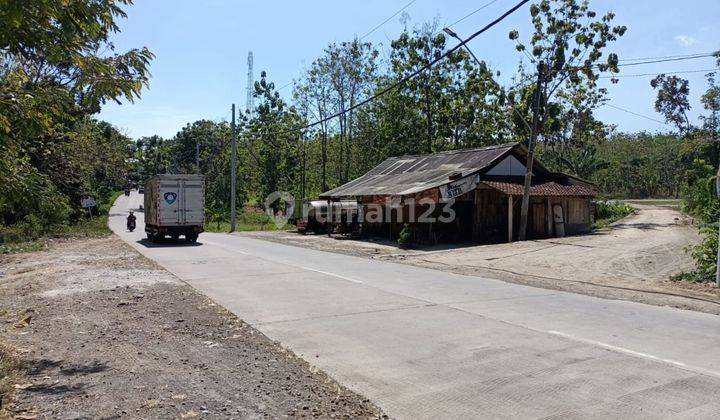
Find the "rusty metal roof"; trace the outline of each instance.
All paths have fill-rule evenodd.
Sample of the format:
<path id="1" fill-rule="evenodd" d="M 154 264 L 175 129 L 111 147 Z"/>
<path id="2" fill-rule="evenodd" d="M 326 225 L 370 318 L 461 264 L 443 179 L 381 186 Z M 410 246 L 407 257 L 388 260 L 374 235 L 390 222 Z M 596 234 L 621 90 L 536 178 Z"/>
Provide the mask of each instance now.
<path id="1" fill-rule="evenodd" d="M 321 194 L 320 198 L 331 198 L 352 197 L 376 195 L 404 195 L 413 194 L 446 184 L 450 182 L 449 175 L 466 176 L 489 167 L 499 158 L 512 149 L 520 145 L 517 143 L 477 148 L 443 152 L 429 155 L 412 155 L 389 158 L 362 176 L 341 186 Z"/>
<path id="2" fill-rule="evenodd" d="M 559 196 L 592 197 L 596 195 L 595 190 L 588 185 L 576 184 L 565 185 L 552 181 L 541 181 L 531 186 L 530 193 L 531 196 L 540 196 L 555 197 Z M 482 180 L 481 183 L 486 185 L 508 195 L 519 196 L 523 196 L 524 184 L 520 181 L 496 181 Z"/>

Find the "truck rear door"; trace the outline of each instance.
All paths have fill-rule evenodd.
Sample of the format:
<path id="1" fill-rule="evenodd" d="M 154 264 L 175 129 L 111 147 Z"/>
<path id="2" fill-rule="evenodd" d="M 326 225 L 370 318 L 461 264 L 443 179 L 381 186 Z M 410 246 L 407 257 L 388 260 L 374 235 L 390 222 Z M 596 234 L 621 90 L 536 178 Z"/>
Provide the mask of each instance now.
<path id="1" fill-rule="evenodd" d="M 162 180 L 159 182 L 158 195 L 158 206 L 159 224 L 166 226 L 177 225 L 181 224 L 182 216 L 181 205 L 182 201 L 182 185 L 180 180 Z"/>
<path id="2" fill-rule="evenodd" d="M 181 196 L 182 200 L 182 213 L 181 218 L 182 224 L 189 225 L 203 225 L 204 221 L 204 189 L 203 181 L 199 179 L 195 180 L 185 180 L 181 181 L 182 185 L 182 192 Z"/>

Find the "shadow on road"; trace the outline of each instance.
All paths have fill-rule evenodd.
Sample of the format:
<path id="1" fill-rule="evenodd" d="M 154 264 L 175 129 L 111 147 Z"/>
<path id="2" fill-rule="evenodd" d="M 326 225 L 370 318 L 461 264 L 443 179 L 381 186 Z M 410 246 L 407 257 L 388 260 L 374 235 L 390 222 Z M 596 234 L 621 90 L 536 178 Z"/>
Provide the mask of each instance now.
<path id="1" fill-rule="evenodd" d="M 164 239 L 158 242 L 151 242 L 146 238 L 139 240 L 135 242 L 147 248 L 162 248 L 185 247 L 194 247 L 203 245 L 201 242 L 191 243 L 181 240 Z"/>
<path id="2" fill-rule="evenodd" d="M 334 233 L 330 235 L 324 234 L 308 234 L 304 236 L 311 237 L 313 236 L 326 238 L 338 241 L 343 241 L 356 242 L 368 244 L 375 244 L 383 246 L 393 247 L 401 250 L 398 245 L 397 241 L 392 241 L 376 236 L 357 236 L 338 234 Z M 413 244 L 412 248 L 414 251 L 431 252 L 438 251 L 459 249 L 477 246 L 478 243 L 470 241 L 455 241 L 447 243 L 445 242 L 434 244 Z M 293 231 L 286 231 L 289 233 L 297 233 Z"/>
<path id="3" fill-rule="evenodd" d="M 669 228 L 678 225 L 675 223 L 656 223 L 648 222 L 646 223 L 617 223 L 612 225 L 612 229 L 628 229 L 651 230 L 661 230 Z"/>

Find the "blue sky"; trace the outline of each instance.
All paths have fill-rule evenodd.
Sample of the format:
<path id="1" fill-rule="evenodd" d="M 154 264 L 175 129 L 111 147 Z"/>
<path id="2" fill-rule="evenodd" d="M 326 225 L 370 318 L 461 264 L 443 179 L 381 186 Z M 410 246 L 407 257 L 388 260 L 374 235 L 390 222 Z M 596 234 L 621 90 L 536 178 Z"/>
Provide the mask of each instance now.
<path id="1" fill-rule="evenodd" d="M 118 51 L 146 45 L 156 56 L 151 66 L 150 88 L 135 103 L 107 104 L 98 117 L 112 123 L 134 138 L 156 134 L 169 138 L 186 124 L 199 119 L 221 120 L 230 118 L 230 103 L 235 103 L 244 108 L 248 50 L 254 53 L 256 79 L 264 69 L 277 87 L 284 86 L 300 75 L 305 67 L 321 54 L 327 43 L 361 37 L 411 1 L 404 0 L 331 1 L 327 0 L 299 1 L 163 0 L 135 0 L 135 4 L 125 9 L 129 17 L 119 22 L 122 32 L 112 37 Z M 610 0 L 591 0 L 591 7 L 598 12 L 612 11 L 617 15 L 615 22 L 629 27 L 627 33 L 611 48 L 621 59 L 703 53 L 720 49 L 720 0 L 656 0 L 652 1 Z M 469 44 L 477 56 L 501 72 L 505 81 L 512 76 L 521 57 L 507 36 L 509 30 L 518 29 L 522 37 L 530 32 L 528 5 Z M 410 26 L 438 19 L 441 27 L 457 20 L 491 1 L 446 0 L 442 1 L 416 0 L 405 11 L 410 17 Z M 649 85 L 650 77 L 627 77 L 614 86 L 609 84 L 611 104 L 659 120 L 663 119 L 653 110 L 654 94 Z M 615 124 L 623 131 L 662 130 L 668 128 L 662 124 L 605 106 L 596 113 L 603 122 Z M 514 5 L 517 0 L 498 0 L 452 27 L 463 38 L 478 29 Z M 625 74 L 633 74 L 711 69 L 714 65 L 711 58 L 626 67 L 620 71 Z M 382 56 L 389 50 L 389 42 L 403 30 L 399 14 L 365 39 L 377 44 Z M 706 86 L 702 72 L 678 75 L 689 79 L 693 107 L 691 118 L 696 121 L 701 109 L 699 98 Z M 288 99 L 293 89 L 288 86 L 280 92 Z"/>

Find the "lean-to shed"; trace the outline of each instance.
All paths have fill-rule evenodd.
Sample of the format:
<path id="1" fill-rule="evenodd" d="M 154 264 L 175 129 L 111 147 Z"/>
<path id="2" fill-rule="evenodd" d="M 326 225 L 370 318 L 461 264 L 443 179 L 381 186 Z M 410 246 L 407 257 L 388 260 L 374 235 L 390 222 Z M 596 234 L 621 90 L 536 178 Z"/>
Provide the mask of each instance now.
<path id="1" fill-rule="evenodd" d="M 513 240 L 517 237 L 524 177 L 528 155 L 526 148 L 518 143 L 450 151 L 427 155 L 414 155 L 389 158 L 359 178 L 321 194 L 319 198 L 331 201 L 353 199 L 363 205 L 362 227 L 366 233 L 387 235 L 394 239 L 405 223 L 410 223 L 416 240 L 430 242 L 471 240 L 479 242 L 495 242 Z M 534 160 L 528 223 L 528 238 L 542 238 L 589 232 L 592 224 L 592 199 L 596 193 L 593 184 L 572 176 L 547 170 L 539 161 Z"/>

